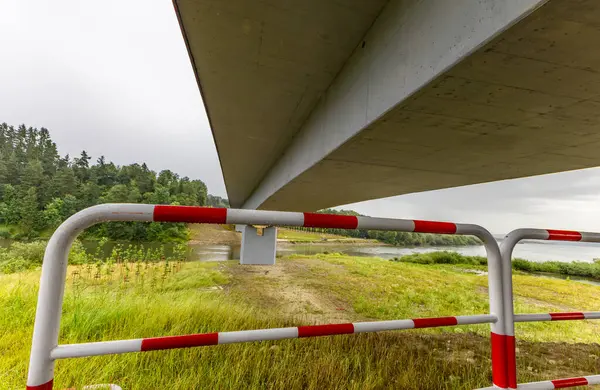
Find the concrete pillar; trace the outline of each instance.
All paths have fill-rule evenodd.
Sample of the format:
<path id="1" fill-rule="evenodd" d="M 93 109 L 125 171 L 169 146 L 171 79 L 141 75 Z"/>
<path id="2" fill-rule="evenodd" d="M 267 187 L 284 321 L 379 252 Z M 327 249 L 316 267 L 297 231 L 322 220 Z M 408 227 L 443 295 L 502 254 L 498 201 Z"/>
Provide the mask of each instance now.
<path id="1" fill-rule="evenodd" d="M 241 251 L 240 256 L 240 264 L 271 265 L 275 264 L 277 234 L 277 227 L 258 228 L 258 229 L 252 226 L 245 225 L 243 230 Z"/>

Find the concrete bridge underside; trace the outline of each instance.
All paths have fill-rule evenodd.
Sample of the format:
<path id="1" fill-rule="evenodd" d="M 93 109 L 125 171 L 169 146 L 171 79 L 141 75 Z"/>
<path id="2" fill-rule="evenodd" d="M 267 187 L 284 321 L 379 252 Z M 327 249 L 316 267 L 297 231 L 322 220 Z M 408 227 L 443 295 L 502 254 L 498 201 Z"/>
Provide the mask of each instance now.
<path id="1" fill-rule="evenodd" d="M 600 2 L 596 0 L 362 0 L 230 0 L 175 0 L 176 8 L 209 117 L 232 206 L 285 210 L 312 210 L 330 206 L 407 193 L 597 166 L 600 160 Z"/>

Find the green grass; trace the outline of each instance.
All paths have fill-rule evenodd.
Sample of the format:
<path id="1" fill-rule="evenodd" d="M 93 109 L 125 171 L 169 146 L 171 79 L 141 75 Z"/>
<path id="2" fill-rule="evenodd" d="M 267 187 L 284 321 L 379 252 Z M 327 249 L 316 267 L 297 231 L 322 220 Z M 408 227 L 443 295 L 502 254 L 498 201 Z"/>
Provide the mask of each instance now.
<path id="1" fill-rule="evenodd" d="M 600 280 L 600 262 L 596 261 L 591 263 L 575 261 L 573 262 L 560 262 L 556 261 L 536 262 L 516 258 L 512 260 L 512 269 L 529 273 L 543 273 L 567 276 L 572 276 L 596 280 Z M 477 266 L 487 266 L 487 258 L 480 256 L 467 256 L 455 252 L 441 251 L 427 253 L 417 253 L 403 256 L 399 258 L 394 258 L 393 261 L 408 263 L 425 264 L 448 264 L 472 266 L 476 269 L 486 268 Z"/>
<path id="2" fill-rule="evenodd" d="M 322 279 L 317 279 L 312 282 L 318 288 L 331 291 L 338 297 L 354 297 L 352 301 L 353 309 L 364 317 L 382 320 L 391 319 L 485 313 L 489 312 L 487 289 L 487 276 L 470 273 L 450 265 L 427 265 L 393 262 L 375 258 L 334 255 L 316 255 L 307 262 L 316 261 L 315 272 L 323 267 L 317 263 L 323 259 L 331 264 L 340 265 L 343 272 L 321 273 Z M 572 281 L 525 275 L 515 275 L 513 279 L 515 299 L 515 313 L 530 313 L 566 311 L 596 311 L 600 309 L 600 287 Z M 575 321 L 571 322 L 544 322 L 517 324 L 519 339 L 534 341 L 599 342 L 600 323 L 591 321 Z M 451 329 L 433 329 L 429 332 L 461 332 L 469 331 L 483 335 L 487 335 L 488 327 L 479 324 Z"/>
<path id="3" fill-rule="evenodd" d="M 294 326 L 304 323 L 421 317 L 487 312 L 486 277 L 466 273 L 452 265 L 421 265 L 336 255 L 280 258 L 276 267 L 239 266 L 236 262 L 216 263 L 165 263 L 73 266 L 69 267 L 60 343 L 69 343 L 219 331 Z M 281 389 L 466 389 L 490 385 L 488 325 L 440 330 L 404 331 L 243 344 L 65 360 L 57 362 L 56 389 L 96 383 L 118 383 L 126 390 L 163 388 L 174 389 Z M 598 345 L 552 343 L 559 340 L 584 343 L 597 342 L 598 328 L 589 321 L 561 323 L 535 323 L 517 327 L 520 353 L 519 363 L 522 380 L 537 380 L 598 372 Z M 35 306 L 39 269 L 0 276 L 0 382 L 5 389 L 19 389 L 24 387 Z M 522 275 L 515 275 L 516 311 L 540 312 L 574 306 L 581 309 L 597 309 L 600 304 L 600 287 L 569 281 Z"/>

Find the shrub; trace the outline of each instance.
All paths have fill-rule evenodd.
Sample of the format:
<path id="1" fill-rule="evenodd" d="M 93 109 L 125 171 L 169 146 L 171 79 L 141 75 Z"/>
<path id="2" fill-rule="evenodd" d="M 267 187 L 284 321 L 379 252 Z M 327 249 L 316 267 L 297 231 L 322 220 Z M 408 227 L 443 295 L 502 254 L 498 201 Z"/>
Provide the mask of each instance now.
<path id="1" fill-rule="evenodd" d="M 22 258 L 12 258 L 8 260 L 0 263 L 0 272 L 7 274 L 26 270 L 32 268 L 34 265 L 30 262 L 29 262 Z"/>
<path id="2" fill-rule="evenodd" d="M 17 242 L 13 243 L 9 248 L 0 248 L 0 271 L 3 273 L 12 273 L 37 267 L 42 264 L 47 242 L 43 241 L 28 242 L 30 243 Z M 77 240 L 73 243 L 69 258 L 69 264 L 83 264 L 90 261 L 90 257 L 86 252 L 81 242 Z"/>
<path id="3" fill-rule="evenodd" d="M 406 255 L 399 258 L 395 257 L 391 261 L 407 262 L 421 264 L 456 264 L 479 265 L 487 265 L 487 258 L 480 256 L 468 256 L 462 255 L 456 252 L 442 251 L 435 252 Z"/>

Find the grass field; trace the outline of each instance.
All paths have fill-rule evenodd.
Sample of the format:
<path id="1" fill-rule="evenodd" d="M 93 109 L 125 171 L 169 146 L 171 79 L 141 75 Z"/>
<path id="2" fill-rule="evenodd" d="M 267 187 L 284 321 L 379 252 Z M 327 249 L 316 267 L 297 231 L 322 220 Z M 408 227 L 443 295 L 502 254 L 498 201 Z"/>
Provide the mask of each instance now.
<path id="1" fill-rule="evenodd" d="M 451 315 L 487 312 L 486 277 L 468 273 L 453 265 L 428 265 L 401 263 L 372 258 L 357 258 L 333 254 L 279 259 L 276 266 L 240 266 L 235 262 L 213 263 L 125 264 L 97 267 L 84 265 L 69 267 L 60 343 L 67 343 L 298 325 L 302 324 Z M 58 389 L 96 383 L 118 383 L 125 389 L 387 389 L 469 389 L 490 385 L 489 326 L 477 326 L 418 331 L 402 331 L 220 346 L 67 360 L 57 362 L 56 383 Z M 589 321 L 555 323 L 534 323 L 517 325 L 519 373 L 522 381 L 541 380 L 600 372 L 598 337 L 600 324 Z M 37 291 L 39 270 L 0 276 L 0 381 L 4 390 L 24 388 Z M 574 310 L 597 310 L 600 305 L 600 287 L 576 282 L 524 275 L 515 275 L 516 312 L 540 312 Z"/>

